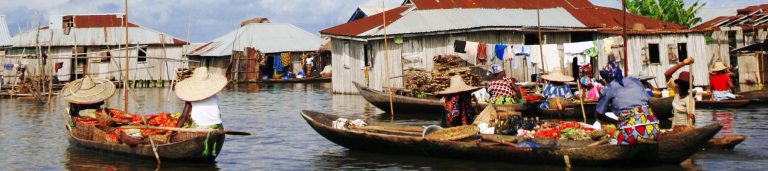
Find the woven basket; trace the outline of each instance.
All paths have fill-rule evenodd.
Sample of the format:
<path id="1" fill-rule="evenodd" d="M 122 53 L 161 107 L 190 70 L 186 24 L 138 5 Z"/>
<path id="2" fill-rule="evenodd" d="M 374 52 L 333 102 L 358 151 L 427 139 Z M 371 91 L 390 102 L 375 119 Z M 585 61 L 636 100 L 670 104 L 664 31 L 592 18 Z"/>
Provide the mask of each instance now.
<path id="1" fill-rule="evenodd" d="M 110 115 L 108 110 L 101 110 L 98 112 L 96 112 L 96 120 L 105 125 L 110 125 L 113 123 L 112 118 Z"/>
<path id="2" fill-rule="evenodd" d="M 92 141 L 100 142 L 104 142 L 109 141 L 108 139 L 107 132 L 97 128 L 94 128 L 92 134 Z"/>
<path id="3" fill-rule="evenodd" d="M 184 132 L 177 132 L 177 134 L 173 136 L 172 137 L 170 142 L 174 142 L 173 143 L 177 142 L 181 142 L 196 138 L 201 137 L 203 137 L 207 136 L 207 133 L 202 133 Z"/>
<path id="4" fill-rule="evenodd" d="M 149 137 L 153 140 L 155 144 L 165 144 L 169 143 L 168 135 L 164 135 L 164 134 L 162 135 L 150 135 Z"/>
<path id="5" fill-rule="evenodd" d="M 74 136 L 80 139 L 88 140 L 92 140 L 93 134 L 93 129 L 95 129 L 95 127 L 91 125 L 80 124 L 73 127 L 72 132 Z"/>
<path id="6" fill-rule="evenodd" d="M 478 134 L 480 130 L 477 126 L 473 125 L 463 125 L 465 126 L 461 126 L 444 129 L 439 130 L 427 135 L 426 134 L 426 138 L 430 140 L 445 141 L 452 141 L 464 139 Z"/>

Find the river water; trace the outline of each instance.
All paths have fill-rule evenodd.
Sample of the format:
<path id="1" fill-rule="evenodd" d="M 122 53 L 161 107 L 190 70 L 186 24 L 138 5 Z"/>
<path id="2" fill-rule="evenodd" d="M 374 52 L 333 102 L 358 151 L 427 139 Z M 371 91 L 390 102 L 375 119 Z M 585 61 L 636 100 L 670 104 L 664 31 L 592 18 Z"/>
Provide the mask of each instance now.
<path id="1" fill-rule="evenodd" d="M 331 112 L 347 116 L 361 116 L 388 121 L 389 115 L 369 104 L 359 95 L 334 95 L 330 93 L 330 84 L 321 84 L 299 84 L 245 85 L 220 93 L 222 115 L 227 129 L 251 132 L 253 136 L 228 136 L 217 162 L 212 164 L 163 162 L 162 169 L 177 170 L 333 170 L 339 169 L 348 170 L 372 169 L 395 170 L 508 170 L 513 169 L 536 170 L 565 170 L 564 166 L 538 166 L 489 162 L 481 162 L 410 156 L 386 155 L 352 151 L 326 140 L 309 127 L 298 113 L 303 109 Z M 154 160 L 139 159 L 83 149 L 69 144 L 64 124 L 63 102 L 60 98 L 49 104 L 39 104 L 30 99 L 0 99 L 0 166 L 5 170 L 155 170 L 157 165 Z M 695 155 L 691 164 L 680 166 L 665 165 L 641 169 L 666 170 L 768 170 L 768 114 L 768 105 L 763 104 L 727 111 L 700 110 L 697 119 L 699 126 L 714 122 L 723 122 L 727 127 L 719 134 L 743 134 L 750 137 L 733 151 L 704 151 Z M 162 111 L 180 111 L 183 104 L 164 88 L 148 88 L 134 90 L 129 101 L 133 112 L 156 113 Z M 437 118 L 420 118 L 395 116 L 396 123 L 417 125 L 438 124 Z M 110 106 L 118 108 L 122 107 L 121 94 L 117 93 L 109 102 Z M 604 168 L 588 168 L 576 167 L 571 170 L 604 170 Z"/>

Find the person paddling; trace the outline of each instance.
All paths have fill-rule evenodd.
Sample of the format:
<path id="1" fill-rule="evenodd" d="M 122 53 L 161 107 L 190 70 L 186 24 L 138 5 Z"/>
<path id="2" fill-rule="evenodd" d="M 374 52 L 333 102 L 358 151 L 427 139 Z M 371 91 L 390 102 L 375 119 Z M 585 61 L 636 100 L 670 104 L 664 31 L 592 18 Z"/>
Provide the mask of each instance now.
<path id="1" fill-rule="evenodd" d="M 660 132 L 659 122 L 653 113 L 649 105 L 650 96 L 646 93 L 645 88 L 639 79 L 634 77 L 630 77 L 624 78 L 622 70 L 616 67 L 612 61 L 603 69 L 600 72 L 601 77 L 609 84 L 603 90 L 603 96 L 601 96 L 595 110 L 601 115 L 605 115 L 609 110 L 618 115 L 618 120 L 613 121 L 617 126 L 619 133 L 616 144 L 627 145 L 649 140 L 656 141 Z"/>
<path id="2" fill-rule="evenodd" d="M 689 98 L 693 98 L 692 97 L 689 92 L 690 86 L 693 78 L 688 71 L 684 71 L 679 74 L 677 79 L 672 80 L 674 73 L 684 66 L 693 64 L 694 62 L 693 57 L 689 57 L 681 63 L 677 64 L 665 72 L 665 77 L 667 82 L 668 88 L 674 89 L 676 93 L 672 102 L 673 110 L 672 127 L 674 132 L 687 130 L 692 128 L 692 120 L 695 116 L 694 115 L 694 111 L 690 111 L 689 108 L 694 109 L 696 108 L 688 105 L 696 105 L 694 104 L 689 104 Z"/>
<path id="3" fill-rule="evenodd" d="M 457 75 L 451 77 L 449 87 L 444 90 L 436 93 L 443 96 L 444 101 L 444 105 L 442 123 L 442 127 L 446 128 L 464 125 L 472 124 L 475 118 L 478 113 L 471 104 L 472 102 L 472 98 L 471 93 L 481 88 L 467 85 L 462 77 Z"/>
<path id="4" fill-rule="evenodd" d="M 192 121 L 192 128 L 200 128 L 223 129 L 223 122 L 220 115 L 219 100 L 217 93 L 224 89 L 228 83 L 226 79 L 223 75 L 208 73 L 207 68 L 203 67 L 195 69 L 192 76 L 177 83 L 175 87 L 175 91 L 178 98 L 182 100 L 186 101 L 182 115 L 176 127 L 183 127 L 185 122 L 187 122 L 190 118 Z"/>

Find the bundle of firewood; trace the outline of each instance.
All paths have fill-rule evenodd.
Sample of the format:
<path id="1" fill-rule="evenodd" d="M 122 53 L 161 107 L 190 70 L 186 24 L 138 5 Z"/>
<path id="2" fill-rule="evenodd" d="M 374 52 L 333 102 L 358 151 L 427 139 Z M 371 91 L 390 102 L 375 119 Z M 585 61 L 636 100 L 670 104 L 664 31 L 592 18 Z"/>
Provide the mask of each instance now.
<path id="1" fill-rule="evenodd" d="M 467 84 L 475 86 L 479 86 L 481 83 L 479 75 L 471 73 L 471 68 L 462 66 L 462 60 L 460 57 L 452 55 L 439 55 L 433 58 L 434 64 L 433 71 L 429 72 L 422 70 L 414 69 L 405 71 L 405 88 L 413 92 L 430 93 L 435 93 L 443 90 L 449 86 L 451 76 L 458 75 L 462 76 Z"/>
<path id="2" fill-rule="evenodd" d="M 190 77 L 193 73 L 193 71 L 191 69 L 187 68 L 178 68 L 176 72 L 177 77 L 177 81 L 180 81 Z"/>

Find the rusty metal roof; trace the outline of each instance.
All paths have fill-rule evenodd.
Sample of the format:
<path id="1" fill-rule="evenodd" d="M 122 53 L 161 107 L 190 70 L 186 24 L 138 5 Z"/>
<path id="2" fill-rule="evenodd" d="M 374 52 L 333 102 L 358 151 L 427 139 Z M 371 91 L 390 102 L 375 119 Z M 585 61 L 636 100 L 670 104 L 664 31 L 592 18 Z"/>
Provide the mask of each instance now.
<path id="1" fill-rule="evenodd" d="M 542 22 L 547 22 L 544 20 L 553 20 L 561 18 L 574 18 L 587 28 L 594 29 L 599 32 L 614 33 L 614 29 L 623 27 L 623 11 L 611 8 L 596 6 L 587 0 L 549 0 L 545 1 L 527 0 L 418 0 L 412 0 L 414 10 L 409 6 L 403 6 L 385 12 L 387 16 L 388 24 L 395 23 L 402 18 L 411 18 L 403 15 L 407 15 L 420 14 L 417 12 L 410 12 L 407 10 L 421 11 L 425 10 L 429 11 L 438 10 L 461 10 L 484 9 L 488 10 L 497 9 L 546 9 L 561 8 L 568 12 L 566 13 L 557 13 L 553 15 L 546 14 L 542 14 Z M 366 36 L 361 34 L 382 26 L 382 15 L 379 14 L 351 22 L 339 25 L 321 31 L 322 34 L 345 36 Z M 627 26 L 642 25 L 644 29 L 632 31 L 630 34 L 646 34 L 660 32 L 686 32 L 690 31 L 683 27 L 673 23 L 653 19 L 631 14 L 627 14 Z M 569 28 L 575 24 L 569 23 L 562 23 L 564 24 L 549 26 L 554 27 Z M 492 13 L 488 13 L 489 16 L 479 18 L 480 21 L 484 18 L 502 18 L 506 17 L 513 18 L 512 16 L 490 16 Z M 505 25 L 509 27 L 524 25 L 527 23 Z M 476 23 L 484 23 L 477 21 L 463 21 L 467 24 Z M 423 27 L 416 25 L 410 25 L 413 27 Z M 482 27 L 484 26 L 478 25 L 474 27 Z M 450 28 L 458 30 L 462 28 Z"/>
<path id="2" fill-rule="evenodd" d="M 768 28 L 768 4 L 759 5 L 751 6 L 740 9 L 737 10 L 737 15 L 733 16 L 721 16 L 705 22 L 693 28 L 699 30 L 716 30 L 722 27 L 740 27 L 745 30 Z"/>
<path id="3" fill-rule="evenodd" d="M 0 47 L 12 46 L 10 33 L 4 15 L 0 15 Z"/>
<path id="4" fill-rule="evenodd" d="M 320 37 L 299 28 L 291 24 L 273 23 L 251 23 L 201 46 L 188 53 L 188 55 L 197 56 L 228 56 L 232 54 L 232 51 L 243 51 L 247 47 L 251 47 L 264 53 L 291 52 L 296 52 L 315 51 L 320 48 L 322 41 Z"/>

